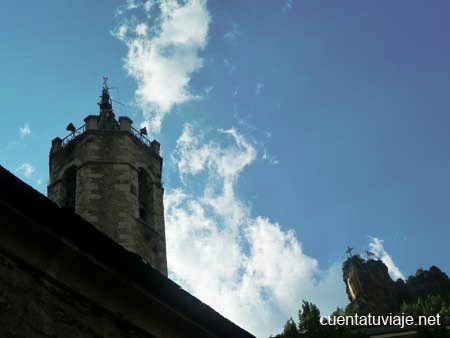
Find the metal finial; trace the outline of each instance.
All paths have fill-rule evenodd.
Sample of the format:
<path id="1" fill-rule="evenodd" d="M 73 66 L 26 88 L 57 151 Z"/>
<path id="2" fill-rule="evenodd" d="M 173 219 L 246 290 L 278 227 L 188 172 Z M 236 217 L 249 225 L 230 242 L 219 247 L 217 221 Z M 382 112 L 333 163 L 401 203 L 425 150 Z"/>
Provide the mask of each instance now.
<path id="1" fill-rule="evenodd" d="M 100 102 L 98 103 L 100 107 L 100 117 L 104 119 L 109 119 L 110 117 L 114 118 L 114 114 L 112 112 L 112 106 L 111 99 L 109 93 L 109 89 L 107 85 L 107 83 L 108 77 L 104 76 L 103 79 L 103 83 L 102 94 L 100 97 Z"/>

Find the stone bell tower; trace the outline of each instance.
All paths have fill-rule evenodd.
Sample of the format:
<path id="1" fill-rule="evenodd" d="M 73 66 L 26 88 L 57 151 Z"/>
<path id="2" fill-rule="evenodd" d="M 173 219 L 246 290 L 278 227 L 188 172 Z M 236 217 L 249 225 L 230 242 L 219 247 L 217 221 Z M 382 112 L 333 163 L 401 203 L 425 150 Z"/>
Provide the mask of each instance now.
<path id="1" fill-rule="evenodd" d="M 121 115 L 117 120 L 114 114 L 107 84 L 105 80 L 99 105 L 100 109 L 99 115 L 89 115 L 84 119 L 85 124 L 77 129 L 70 123 L 67 129 L 71 132 L 67 137 L 53 139 L 49 158 L 50 180 L 47 196 L 61 207 L 72 209 L 100 230 L 127 249 L 138 254 L 163 274 L 167 276 L 167 266 L 164 217 L 162 177 L 162 158 L 159 153 L 160 144 L 155 140 L 151 141 L 145 137 L 146 129 L 138 131 L 132 127 L 132 119 Z"/>

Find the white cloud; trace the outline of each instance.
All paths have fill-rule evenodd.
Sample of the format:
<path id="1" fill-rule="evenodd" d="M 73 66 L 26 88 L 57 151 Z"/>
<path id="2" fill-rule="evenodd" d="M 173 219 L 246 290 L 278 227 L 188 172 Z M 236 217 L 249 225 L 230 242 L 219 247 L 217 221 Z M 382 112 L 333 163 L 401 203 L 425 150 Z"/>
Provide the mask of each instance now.
<path id="1" fill-rule="evenodd" d="M 265 148 L 263 151 L 262 157 L 261 155 L 262 160 L 267 161 L 271 164 L 273 165 L 277 165 L 279 164 L 279 160 L 274 156 L 269 154 Z M 270 137 L 269 135 L 268 137 Z"/>
<path id="2" fill-rule="evenodd" d="M 19 128 L 19 131 L 20 137 L 24 137 L 30 135 L 31 133 L 31 129 L 30 129 L 28 124 L 23 125 L 25 126 Z"/>
<path id="3" fill-rule="evenodd" d="M 214 88 L 214 86 L 208 86 L 206 87 L 205 87 L 203 91 L 204 91 L 204 96 L 208 96 L 212 91 Z"/>
<path id="4" fill-rule="evenodd" d="M 185 288 L 228 318 L 262 338 L 279 332 L 289 316 L 295 316 L 303 298 L 316 303 L 326 314 L 347 302 L 339 263 L 326 270 L 321 270 L 317 260 L 305 254 L 293 231 L 286 231 L 278 224 L 263 216 L 252 216 L 250 207 L 237 197 L 235 189 L 240 173 L 256 159 L 257 151 L 236 129 L 220 130 L 206 143 L 192 125 L 186 124 L 177 142 L 177 146 L 172 158 L 185 184 L 189 189 L 179 188 L 168 191 L 165 198 L 166 216 L 166 229 L 170 275 Z M 196 190 L 191 187 L 201 181 L 200 189 Z"/>
<path id="5" fill-rule="evenodd" d="M 127 0 L 126 3 L 126 10 L 130 10 L 138 8 L 140 5 L 140 3 L 134 0 Z"/>
<path id="6" fill-rule="evenodd" d="M 404 275 L 400 270 L 395 264 L 392 258 L 385 249 L 383 243 L 385 241 L 376 237 L 370 237 L 369 250 L 374 253 L 379 257 L 388 268 L 388 271 L 391 277 L 395 280 L 399 279 L 397 278 L 405 279 Z"/>
<path id="7" fill-rule="evenodd" d="M 133 25 L 126 23 L 119 25 L 114 35 L 128 46 L 128 52 L 125 62 L 125 68 L 130 76 L 137 80 L 136 101 L 142 110 L 147 127 L 155 132 L 159 131 L 165 115 L 176 105 L 200 98 L 200 96 L 192 94 L 189 87 L 191 76 L 203 66 L 203 59 L 198 55 L 206 46 L 210 19 L 205 0 L 188 0 L 181 3 L 175 0 L 162 0 L 157 3 L 160 11 L 150 28 L 144 21 Z M 154 7 L 154 1 L 150 4 L 144 3 L 144 8 L 149 11 Z"/>
<path id="8" fill-rule="evenodd" d="M 282 11 L 285 13 L 290 10 L 292 9 L 293 5 L 293 0 L 286 0 L 284 3 L 283 8 L 282 6 Z"/>
<path id="9" fill-rule="evenodd" d="M 125 4 L 117 8 L 115 15 L 118 16 L 122 15 L 127 12 L 130 11 L 135 10 L 141 7 L 147 8 L 147 7 L 151 6 L 152 0 L 145 1 L 131 0 L 126 0 Z"/>
<path id="10" fill-rule="evenodd" d="M 231 74 L 236 70 L 236 66 L 227 58 L 224 58 L 223 61 L 225 67 L 228 71 L 229 74 Z"/>
<path id="11" fill-rule="evenodd" d="M 27 163 L 23 163 L 23 164 L 16 168 L 16 172 L 21 172 L 24 176 L 28 178 L 29 177 L 34 173 L 35 169 L 31 164 Z"/>
<path id="12" fill-rule="evenodd" d="M 144 2 L 143 6 L 146 12 L 150 12 L 156 4 L 156 0 L 148 0 Z"/>
<path id="13" fill-rule="evenodd" d="M 255 95 L 260 95 L 262 90 L 264 86 L 265 85 L 261 82 L 258 82 L 256 85 L 255 91 Z"/>
<path id="14" fill-rule="evenodd" d="M 147 35 L 148 26 L 144 23 L 140 23 L 136 25 L 135 29 L 136 35 L 142 37 L 146 37 Z"/>
<path id="15" fill-rule="evenodd" d="M 237 39 L 240 35 L 241 34 L 237 24 L 234 21 L 232 24 L 231 30 L 227 31 L 224 35 L 224 38 L 226 41 L 233 42 Z"/>
<path id="16" fill-rule="evenodd" d="M 245 137 L 234 128 L 217 131 L 209 141 L 205 142 L 200 133 L 191 124 L 186 124 L 171 156 L 183 183 L 181 187 L 167 191 L 164 197 L 169 275 L 184 288 L 242 327 L 262 337 L 279 332 L 290 315 L 295 317 L 303 298 L 316 303 L 326 315 L 347 301 L 339 263 L 327 269 L 321 269 L 316 259 L 305 254 L 301 244 L 292 231 L 286 231 L 278 224 L 261 215 L 253 215 L 250 207 L 236 195 L 235 188 L 241 174 L 257 157 L 257 150 Z M 142 110 L 145 120 L 144 124 L 152 131 L 159 131 L 166 115 L 177 105 L 200 98 L 190 88 L 190 77 L 203 66 L 203 59 L 200 55 L 207 42 L 210 19 L 205 0 L 161 0 L 148 2 L 129 1 L 122 11 L 143 8 L 152 21 L 125 20 L 116 28 L 114 35 L 126 44 L 128 51 L 125 61 L 125 68 L 130 76 L 137 81 L 136 101 Z M 239 34 L 237 25 L 229 32 L 225 33 L 224 39 L 234 40 Z M 223 61 L 225 67 L 231 75 L 237 68 L 226 56 Z M 254 93 L 259 96 L 263 87 L 263 83 L 258 83 Z"/>
<path id="17" fill-rule="evenodd" d="M 128 30 L 128 26 L 125 24 L 121 24 L 123 25 L 118 26 L 115 31 L 114 33 L 115 37 L 121 40 L 125 39 L 127 35 Z"/>

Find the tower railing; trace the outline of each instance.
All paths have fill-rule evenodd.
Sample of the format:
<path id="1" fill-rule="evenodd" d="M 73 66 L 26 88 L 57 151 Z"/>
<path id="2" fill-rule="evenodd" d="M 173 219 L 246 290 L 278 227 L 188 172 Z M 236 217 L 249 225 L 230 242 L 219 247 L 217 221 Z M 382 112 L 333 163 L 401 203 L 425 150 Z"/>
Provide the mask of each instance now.
<path id="1" fill-rule="evenodd" d="M 79 136 L 84 133 L 86 129 L 86 125 L 85 124 L 83 125 L 74 131 L 64 138 L 62 139 L 61 144 L 63 148 L 65 146 Z"/>
<path id="2" fill-rule="evenodd" d="M 62 147 L 64 147 L 72 141 L 81 135 L 86 131 L 86 124 L 85 124 L 80 127 L 62 139 L 61 144 Z M 142 143 L 147 146 L 150 147 L 152 142 L 143 134 L 139 131 L 133 127 L 131 127 L 131 134 L 136 138 Z"/>
<path id="3" fill-rule="evenodd" d="M 139 131 L 133 127 L 131 127 L 131 131 L 132 135 L 136 137 L 141 142 L 146 145 L 146 146 L 151 147 L 151 141 L 143 134 Z"/>

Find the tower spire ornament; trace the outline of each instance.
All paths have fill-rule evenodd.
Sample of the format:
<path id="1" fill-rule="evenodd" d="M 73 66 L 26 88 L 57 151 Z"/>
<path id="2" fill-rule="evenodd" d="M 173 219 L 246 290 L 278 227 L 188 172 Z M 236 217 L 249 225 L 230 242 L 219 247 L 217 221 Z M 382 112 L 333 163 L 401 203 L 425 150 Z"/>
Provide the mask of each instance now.
<path id="1" fill-rule="evenodd" d="M 115 118 L 115 115 L 112 108 L 112 101 L 109 92 L 109 88 L 107 84 L 108 77 L 104 76 L 103 79 L 103 83 L 102 94 L 100 97 L 100 101 L 98 104 L 100 108 L 100 115 L 99 120 L 100 124 L 99 127 L 103 129 L 117 129 L 117 122 Z"/>

